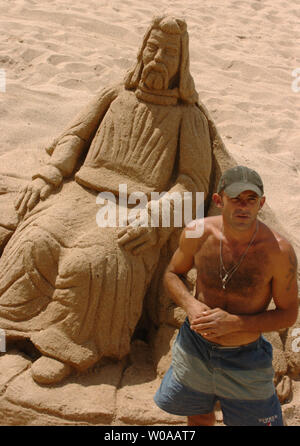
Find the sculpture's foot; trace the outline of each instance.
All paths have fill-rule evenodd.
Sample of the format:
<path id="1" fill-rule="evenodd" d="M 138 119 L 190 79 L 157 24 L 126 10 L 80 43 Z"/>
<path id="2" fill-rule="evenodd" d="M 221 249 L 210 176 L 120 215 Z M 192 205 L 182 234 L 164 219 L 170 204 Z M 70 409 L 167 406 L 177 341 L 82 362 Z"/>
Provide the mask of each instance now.
<path id="1" fill-rule="evenodd" d="M 31 370 L 33 379 L 37 382 L 41 384 L 52 384 L 57 383 L 61 381 L 66 377 L 70 375 L 72 370 L 70 366 L 59 361 L 55 359 L 48 357 L 42 356 L 32 364 Z"/>

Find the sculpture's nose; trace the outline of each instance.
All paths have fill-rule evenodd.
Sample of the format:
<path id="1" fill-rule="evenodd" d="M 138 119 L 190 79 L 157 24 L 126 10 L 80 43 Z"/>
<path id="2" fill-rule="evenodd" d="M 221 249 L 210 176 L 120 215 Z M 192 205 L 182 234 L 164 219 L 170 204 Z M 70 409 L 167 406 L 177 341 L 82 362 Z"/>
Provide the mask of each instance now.
<path id="1" fill-rule="evenodd" d="M 158 48 L 156 53 L 154 59 L 156 62 L 159 62 L 163 60 L 163 50 L 162 48 Z"/>

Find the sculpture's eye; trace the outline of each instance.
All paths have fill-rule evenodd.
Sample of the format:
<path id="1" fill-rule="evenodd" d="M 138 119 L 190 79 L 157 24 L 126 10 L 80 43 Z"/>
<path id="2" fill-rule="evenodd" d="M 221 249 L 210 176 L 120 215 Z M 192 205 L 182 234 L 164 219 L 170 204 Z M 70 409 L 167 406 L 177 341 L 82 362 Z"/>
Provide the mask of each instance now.
<path id="1" fill-rule="evenodd" d="M 157 50 L 157 46 L 154 44 L 150 42 L 148 42 L 147 45 L 147 49 L 152 52 L 158 51 Z"/>
<path id="2" fill-rule="evenodd" d="M 178 50 L 177 49 L 172 47 L 167 47 L 165 51 L 167 55 L 173 57 L 177 57 L 178 53 Z"/>

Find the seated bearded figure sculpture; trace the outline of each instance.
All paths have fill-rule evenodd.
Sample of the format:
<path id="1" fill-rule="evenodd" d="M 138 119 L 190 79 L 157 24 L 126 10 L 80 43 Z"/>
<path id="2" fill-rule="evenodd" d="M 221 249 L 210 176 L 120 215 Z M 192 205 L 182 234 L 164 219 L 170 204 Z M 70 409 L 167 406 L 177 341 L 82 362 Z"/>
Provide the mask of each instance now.
<path id="1" fill-rule="evenodd" d="M 32 376 L 39 383 L 58 382 L 73 370 L 84 371 L 104 357 L 121 358 L 128 354 L 132 335 L 142 313 L 143 299 L 157 266 L 162 248 L 175 228 L 128 225 L 124 227 L 98 227 L 96 217 L 99 207 L 95 200 L 100 191 L 109 191 L 117 195 L 120 184 L 127 184 L 128 194 L 141 191 L 149 196 L 151 192 L 202 192 L 207 199 L 211 186 L 212 177 L 214 129 L 205 109 L 200 105 L 189 69 L 188 35 L 185 22 L 171 17 L 155 18 L 146 34 L 134 68 L 126 76 L 122 84 L 102 90 L 48 150 L 49 159 L 33 177 L 32 181 L 19 194 L 15 205 L 21 220 L 4 249 L 0 262 L 0 327 L 5 330 L 8 339 L 29 339 L 42 355 L 32 364 Z M 151 212 L 150 200 L 144 211 Z"/>

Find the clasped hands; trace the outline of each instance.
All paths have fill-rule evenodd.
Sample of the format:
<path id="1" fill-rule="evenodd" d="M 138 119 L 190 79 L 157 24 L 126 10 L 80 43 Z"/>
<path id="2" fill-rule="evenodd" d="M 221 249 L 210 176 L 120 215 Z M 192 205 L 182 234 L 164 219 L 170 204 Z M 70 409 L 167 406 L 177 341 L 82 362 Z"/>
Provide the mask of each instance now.
<path id="1" fill-rule="evenodd" d="M 219 337 L 239 330 L 239 320 L 238 316 L 230 313 L 220 308 L 215 308 L 211 309 L 208 307 L 203 309 L 201 313 L 197 315 L 191 315 L 189 318 L 190 324 L 190 328 L 196 332 L 200 334 L 207 339 L 211 339 Z"/>

